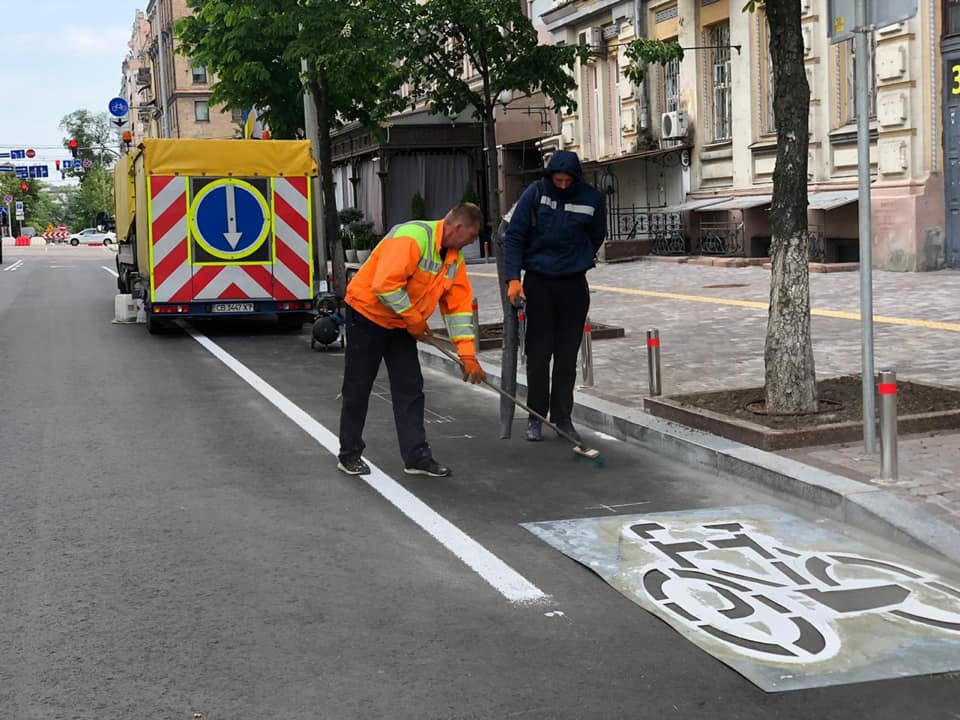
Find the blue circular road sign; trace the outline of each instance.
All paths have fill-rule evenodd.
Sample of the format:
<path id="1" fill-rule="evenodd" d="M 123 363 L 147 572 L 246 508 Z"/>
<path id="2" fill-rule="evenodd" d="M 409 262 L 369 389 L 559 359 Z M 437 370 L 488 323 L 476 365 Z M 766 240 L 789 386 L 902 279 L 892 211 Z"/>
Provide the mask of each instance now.
<path id="1" fill-rule="evenodd" d="M 237 259 L 249 255 L 260 247 L 269 234 L 271 217 L 268 203 L 261 193 L 251 184 L 239 179 L 224 178 L 212 182 L 202 188 L 192 202 L 190 222 L 196 238 L 200 245 L 211 254 L 225 260 Z"/>
<path id="2" fill-rule="evenodd" d="M 123 117 L 129 112 L 129 105 L 127 101 L 120 97 L 115 97 L 109 102 L 108 109 L 111 114 L 116 117 Z"/>

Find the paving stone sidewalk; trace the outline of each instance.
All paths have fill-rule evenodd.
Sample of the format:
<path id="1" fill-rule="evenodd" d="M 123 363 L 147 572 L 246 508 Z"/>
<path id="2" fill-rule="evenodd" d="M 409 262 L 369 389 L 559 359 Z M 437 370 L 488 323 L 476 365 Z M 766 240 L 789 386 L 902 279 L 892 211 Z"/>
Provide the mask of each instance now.
<path id="1" fill-rule="evenodd" d="M 590 272 L 592 321 L 625 328 L 625 338 L 594 341 L 594 386 L 582 392 L 639 410 L 649 390 L 645 330 L 656 327 L 660 330 L 663 395 L 763 385 L 763 355 L 770 273 L 761 267 L 732 268 L 646 261 L 601 265 Z M 950 270 L 928 273 L 895 273 L 873 271 L 875 369 L 896 369 L 898 378 L 960 387 L 960 272 Z M 960 431 L 899 436 L 899 481 L 887 483 L 879 479 L 879 455 L 866 456 L 861 442 L 782 451 L 777 453 L 849 478 L 881 486 L 919 504 L 923 509 L 960 529 Z M 861 330 L 858 318 L 818 316 L 817 311 L 859 313 L 859 273 L 811 273 L 812 330 L 818 379 L 861 372 Z M 470 264 L 469 273 L 478 299 L 481 324 L 502 321 L 494 264 Z M 500 349 L 481 352 L 481 360 L 499 365 Z"/>

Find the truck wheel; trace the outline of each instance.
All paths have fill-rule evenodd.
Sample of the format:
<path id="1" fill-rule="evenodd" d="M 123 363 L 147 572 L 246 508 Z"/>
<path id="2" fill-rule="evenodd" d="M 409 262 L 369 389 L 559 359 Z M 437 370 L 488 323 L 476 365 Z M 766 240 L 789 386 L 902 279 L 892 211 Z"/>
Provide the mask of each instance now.
<path id="1" fill-rule="evenodd" d="M 162 333 L 166 328 L 166 324 L 153 313 L 152 312 L 152 308 L 146 307 L 146 326 L 148 333 L 154 335 Z"/>

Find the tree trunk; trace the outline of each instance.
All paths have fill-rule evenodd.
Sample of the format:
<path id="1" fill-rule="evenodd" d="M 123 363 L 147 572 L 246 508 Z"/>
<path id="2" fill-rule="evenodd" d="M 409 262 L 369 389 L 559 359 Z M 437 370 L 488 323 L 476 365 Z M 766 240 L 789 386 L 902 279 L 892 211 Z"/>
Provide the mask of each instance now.
<path id="1" fill-rule="evenodd" d="M 310 80 L 310 95 L 316 104 L 320 142 L 318 148 L 319 168 L 324 205 L 324 214 L 323 218 L 326 242 L 333 273 L 333 290 L 341 299 L 346 295 L 346 271 L 343 244 L 340 235 L 332 167 L 332 151 L 330 130 L 333 119 L 330 112 L 329 97 L 329 82 L 325 71 L 318 69 L 318 80 Z"/>
<path id="2" fill-rule="evenodd" d="M 772 266 L 769 311 L 765 348 L 765 400 L 768 413 L 814 412 L 817 408 L 815 365 L 810 330 L 809 273 L 809 241 L 807 219 L 807 195 L 809 89 L 805 73 L 800 0 L 766 0 L 766 11 L 774 76 L 774 106 L 778 145 L 773 181 L 771 262 Z"/>

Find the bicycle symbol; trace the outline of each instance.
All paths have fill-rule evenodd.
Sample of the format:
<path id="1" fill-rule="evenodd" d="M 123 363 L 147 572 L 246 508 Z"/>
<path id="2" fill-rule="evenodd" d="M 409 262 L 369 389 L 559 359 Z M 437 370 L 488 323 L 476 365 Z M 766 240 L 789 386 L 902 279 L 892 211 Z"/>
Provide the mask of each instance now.
<path id="1" fill-rule="evenodd" d="M 737 522 L 707 524 L 685 529 L 678 535 L 657 522 L 626 526 L 621 533 L 621 554 L 636 543 L 659 558 L 641 569 L 643 589 L 656 605 L 685 624 L 714 637 L 738 653 L 760 660 L 794 663 L 818 662 L 835 656 L 841 648 L 838 621 L 872 612 L 949 633 L 960 633 L 960 589 L 946 585 L 936 577 L 905 566 L 842 552 L 808 552 L 787 548 L 748 524 Z"/>

